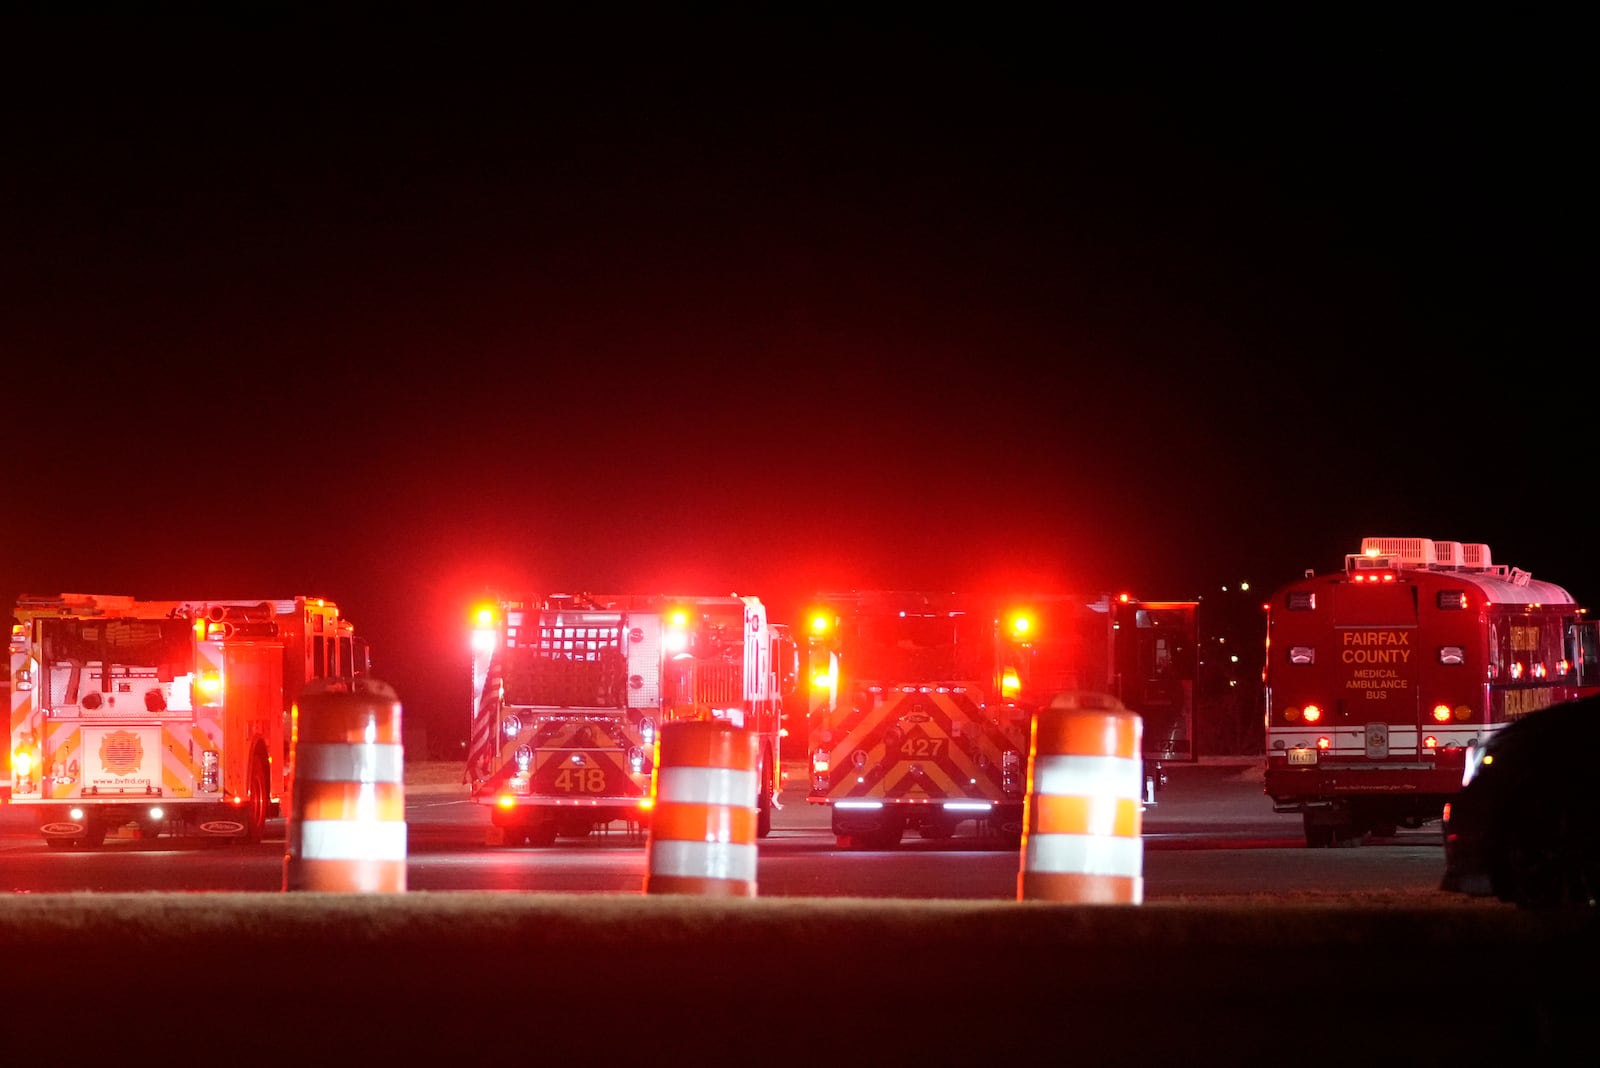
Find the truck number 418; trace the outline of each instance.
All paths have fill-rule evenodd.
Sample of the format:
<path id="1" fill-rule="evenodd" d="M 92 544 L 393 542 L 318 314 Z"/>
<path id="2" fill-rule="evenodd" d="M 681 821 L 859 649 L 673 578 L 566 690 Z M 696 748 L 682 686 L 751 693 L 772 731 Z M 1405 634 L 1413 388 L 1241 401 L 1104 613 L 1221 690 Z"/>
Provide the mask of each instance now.
<path id="1" fill-rule="evenodd" d="M 570 793 L 603 793 L 606 788 L 606 776 L 601 768 L 564 768 L 555 776 L 554 785 L 556 789 Z"/>

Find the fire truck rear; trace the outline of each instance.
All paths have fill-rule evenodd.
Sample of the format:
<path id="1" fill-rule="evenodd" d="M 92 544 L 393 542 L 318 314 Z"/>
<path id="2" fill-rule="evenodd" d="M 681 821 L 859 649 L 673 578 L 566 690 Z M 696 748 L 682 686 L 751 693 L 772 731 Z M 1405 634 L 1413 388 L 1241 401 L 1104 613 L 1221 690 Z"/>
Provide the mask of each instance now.
<path id="1" fill-rule="evenodd" d="M 906 591 L 867 591 L 823 595 L 808 613 L 807 652 L 813 699 L 803 731 L 813 746 L 810 803 L 831 805 L 832 830 L 842 848 L 892 848 L 910 827 L 929 840 L 950 838 L 964 821 L 973 821 L 981 835 L 1011 846 L 1020 838 L 1031 718 L 1059 692 L 1110 693 L 1156 725 L 1146 735 L 1147 801 L 1153 804 L 1162 759 L 1192 759 L 1195 602 L 1138 603 L 1123 597 L 1056 595 L 1001 599 Z"/>
<path id="2" fill-rule="evenodd" d="M 832 829 L 841 848 L 883 849 L 897 846 L 908 827 L 931 839 L 948 839 L 963 821 L 974 820 L 983 835 L 1009 842 L 1020 840 L 1031 713 L 1027 707 L 1001 697 L 1005 666 L 1001 661 L 996 617 L 989 603 L 948 593 L 909 591 L 861 591 L 821 595 L 807 614 L 808 661 L 812 681 L 810 803 L 830 806 Z"/>
<path id="3" fill-rule="evenodd" d="M 1341 571 L 1304 577 L 1274 592 L 1267 606 L 1265 791 L 1277 812 L 1301 812 L 1307 846 L 1357 844 L 1369 835 L 1389 836 L 1399 827 L 1418 828 L 1441 817 L 1444 804 L 1461 788 L 1465 766 L 1477 746 L 1506 723 L 1537 709 L 1600 690 L 1600 622 L 1588 620 L 1567 591 L 1521 570 L 1492 563 L 1488 545 L 1416 538 L 1366 538 Z"/>
<path id="4" fill-rule="evenodd" d="M 63 594 L 54 598 L 24 597 L 16 604 L 10 641 L 11 687 L 9 746 L 12 774 L 11 803 L 36 810 L 39 832 L 51 846 L 99 847 L 110 833 L 133 827 L 145 838 L 162 834 L 259 841 L 290 787 L 288 722 L 293 695 L 311 677 L 348 677 L 366 670 L 366 651 L 331 601 L 302 597 L 272 601 L 141 601 L 125 596 Z"/>
<path id="5" fill-rule="evenodd" d="M 553 846 L 558 836 L 580 838 L 620 820 L 633 835 L 647 828 L 658 731 L 665 723 L 688 719 L 724 719 L 758 734 L 758 835 L 768 835 L 782 785 L 778 748 L 784 694 L 794 686 L 796 662 L 787 627 L 771 623 L 759 598 L 748 596 L 584 595 L 499 600 L 480 609 L 472 639 L 473 716 L 467 774 L 473 800 L 490 808 L 489 844 Z"/>

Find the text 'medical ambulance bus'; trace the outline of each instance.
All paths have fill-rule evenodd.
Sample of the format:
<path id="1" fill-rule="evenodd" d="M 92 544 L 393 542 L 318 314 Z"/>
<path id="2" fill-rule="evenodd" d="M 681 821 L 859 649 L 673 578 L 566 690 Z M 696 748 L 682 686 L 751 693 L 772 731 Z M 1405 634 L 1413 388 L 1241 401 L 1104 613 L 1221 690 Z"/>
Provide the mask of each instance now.
<path id="1" fill-rule="evenodd" d="M 1419 538 L 1368 538 L 1338 572 L 1308 575 L 1275 591 L 1268 603 L 1264 681 L 1266 763 L 1264 789 L 1276 812 L 1301 812 L 1308 847 L 1348 844 L 1438 820 L 1448 799 L 1461 788 L 1466 764 L 1488 735 L 1510 721 L 1546 706 L 1600 691 L 1600 622 L 1587 619 L 1568 591 L 1520 569 L 1492 563 L 1488 545 Z"/>

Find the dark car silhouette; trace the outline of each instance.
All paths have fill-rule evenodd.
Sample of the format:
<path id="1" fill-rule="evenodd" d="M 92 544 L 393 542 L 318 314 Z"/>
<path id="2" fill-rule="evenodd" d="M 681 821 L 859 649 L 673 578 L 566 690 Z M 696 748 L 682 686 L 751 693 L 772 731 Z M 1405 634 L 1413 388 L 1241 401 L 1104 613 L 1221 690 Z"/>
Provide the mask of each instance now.
<path id="1" fill-rule="evenodd" d="M 1491 735 L 1469 758 L 1464 788 L 1445 808 L 1443 826 L 1445 864 L 1441 889 L 1476 896 L 1493 896 L 1526 908 L 1595 905 L 1600 894 L 1600 783 L 1592 753 L 1600 732 L 1600 697 L 1590 697 L 1551 706 L 1523 716 Z"/>

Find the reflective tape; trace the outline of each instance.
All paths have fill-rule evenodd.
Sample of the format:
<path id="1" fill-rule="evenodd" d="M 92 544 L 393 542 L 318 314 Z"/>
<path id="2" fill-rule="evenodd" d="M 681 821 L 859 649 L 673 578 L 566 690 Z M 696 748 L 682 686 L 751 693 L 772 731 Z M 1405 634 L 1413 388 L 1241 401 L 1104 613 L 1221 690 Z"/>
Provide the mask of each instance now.
<path id="1" fill-rule="evenodd" d="M 1086 874 L 1137 877 L 1142 875 L 1143 842 L 1137 838 L 1063 834 L 1037 834 L 1027 836 L 1024 846 L 1024 866 L 1029 872 Z"/>
<path id="2" fill-rule="evenodd" d="M 404 751 L 401 745 L 374 743 L 343 744 L 302 742 L 296 746 L 294 773 L 297 781 L 307 782 L 402 783 L 404 779 Z"/>
<path id="3" fill-rule="evenodd" d="M 695 842 L 652 838 L 650 844 L 650 875 L 732 880 L 753 882 L 757 875 L 758 848 L 753 844 L 722 842 Z"/>
<path id="4" fill-rule="evenodd" d="M 1064 754 L 1049 755 L 1041 753 L 1033 758 L 1031 791 L 1038 794 L 1114 796 L 1139 800 L 1143 794 L 1143 769 L 1140 759 L 1100 755 Z"/>
<path id="5" fill-rule="evenodd" d="M 374 822 L 363 820 L 313 820 L 302 822 L 299 828 L 299 857 L 309 860 L 402 860 L 406 859 L 407 827 L 404 822 Z"/>
<path id="6" fill-rule="evenodd" d="M 756 771 L 718 767 L 680 766 L 658 768 L 656 790 L 658 798 L 671 801 L 718 805 L 750 806 L 754 804 L 758 787 L 758 777 Z"/>

